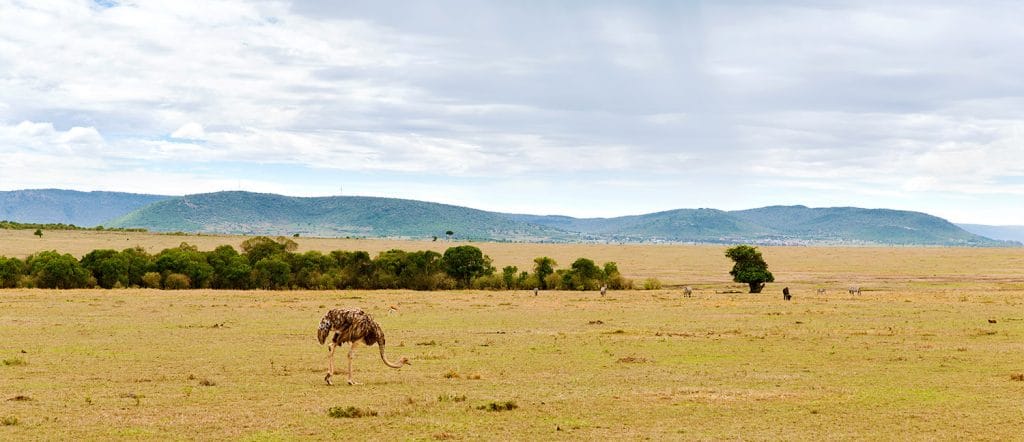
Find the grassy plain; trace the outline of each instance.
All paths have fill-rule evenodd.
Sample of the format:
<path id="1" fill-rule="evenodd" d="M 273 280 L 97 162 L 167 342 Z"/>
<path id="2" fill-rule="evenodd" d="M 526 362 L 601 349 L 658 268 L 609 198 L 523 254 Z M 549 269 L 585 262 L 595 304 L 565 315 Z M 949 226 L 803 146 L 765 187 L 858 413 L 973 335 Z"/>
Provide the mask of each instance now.
<path id="1" fill-rule="evenodd" d="M 730 281 L 723 247 L 500 244 L 478 243 L 497 264 L 527 266 L 534 256 L 549 255 L 565 266 L 578 256 L 614 262 L 632 279 L 656 277 L 669 284 L 691 284 L 697 289 L 694 298 L 682 298 L 680 290 L 590 292 L 425 292 L 387 291 L 273 292 L 110 290 L 4 290 L 0 299 L 0 439 L 209 439 L 270 440 L 351 438 L 378 439 L 554 440 L 559 439 L 855 439 L 859 440 L 1020 439 L 1024 413 L 1024 249 L 963 249 L 762 247 L 776 280 L 762 295 L 724 292 L 742 289 Z M 337 306 L 359 306 L 374 314 L 387 332 L 389 357 L 409 356 L 414 365 L 396 371 L 385 367 L 374 349 L 361 348 L 356 356 L 355 377 L 363 386 L 323 385 L 326 351 L 315 342 L 315 327 L 324 310 Z M 97 232 L 46 232 L 42 238 L 0 231 L 0 255 L 19 256 L 50 248 L 80 256 L 91 249 L 142 246 L 153 252 L 187 241 L 204 249 L 243 241 L 237 237 L 195 237 Z M 302 250 L 444 250 L 448 243 L 299 239 Z M 329 417 L 332 407 L 355 407 L 378 415 L 357 418 Z M 487 411 L 489 404 L 516 403 L 514 410 Z M 783 303 L 779 290 L 789 285 L 795 300 Z M 853 283 L 865 289 L 859 297 L 844 292 Z M 386 315 L 387 305 L 398 305 L 399 313 Z"/>

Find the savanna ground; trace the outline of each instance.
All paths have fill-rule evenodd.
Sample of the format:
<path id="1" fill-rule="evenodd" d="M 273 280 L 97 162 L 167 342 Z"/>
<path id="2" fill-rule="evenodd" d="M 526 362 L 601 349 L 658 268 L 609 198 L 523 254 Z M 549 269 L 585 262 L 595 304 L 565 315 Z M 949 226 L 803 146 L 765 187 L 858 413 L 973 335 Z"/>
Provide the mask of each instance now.
<path id="1" fill-rule="evenodd" d="M 110 290 L 0 290 L 0 439 L 386 439 L 883 439 L 1019 439 L 1024 429 L 1024 249 L 761 247 L 777 281 L 759 295 L 727 292 L 743 289 L 729 280 L 730 263 L 719 246 L 476 244 L 500 266 L 527 268 L 535 256 L 551 256 L 564 266 L 578 257 L 617 262 L 627 278 L 659 278 L 669 289 L 653 291 L 575 292 L 434 292 L 382 291 L 279 292 Z M 361 307 L 375 315 L 387 334 L 389 358 L 409 357 L 414 365 L 395 371 L 381 364 L 376 348 L 359 348 L 354 366 L 359 386 L 325 385 L 326 351 L 315 342 L 315 328 L 323 312 L 335 306 Z M 101 232 L 47 232 L 39 239 L 26 232 L 0 232 L 0 255 L 21 257 L 48 248 L 80 256 L 93 249 L 141 246 L 153 253 L 186 241 L 207 251 L 221 244 L 238 245 L 244 238 Z M 452 244 L 437 242 L 299 239 L 300 250 L 443 250 Z M 378 415 L 352 418 L 328 416 L 333 407 L 354 407 Z M 679 284 L 695 286 L 694 298 L 682 298 Z M 781 301 L 781 287 L 790 287 L 794 301 Z M 487 411 L 490 405 L 516 404 L 513 410 Z M 847 294 L 848 285 L 860 285 L 862 295 Z"/>

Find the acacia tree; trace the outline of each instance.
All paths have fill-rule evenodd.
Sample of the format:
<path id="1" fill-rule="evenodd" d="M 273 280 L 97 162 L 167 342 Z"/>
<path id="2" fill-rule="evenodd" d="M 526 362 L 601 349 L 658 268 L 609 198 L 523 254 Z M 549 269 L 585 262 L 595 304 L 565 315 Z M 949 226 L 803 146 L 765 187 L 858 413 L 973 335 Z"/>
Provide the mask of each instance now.
<path id="1" fill-rule="evenodd" d="M 725 255 L 734 261 L 734 266 L 730 273 L 733 277 L 733 282 L 745 283 L 749 285 L 750 293 L 760 293 L 767 282 L 773 282 L 774 278 L 760 252 L 754 247 L 747 245 L 739 245 L 725 250 Z"/>
<path id="2" fill-rule="evenodd" d="M 555 260 L 549 257 L 543 256 L 545 257 L 538 257 L 534 259 L 535 266 L 534 268 L 535 274 L 538 280 L 539 288 L 544 289 L 548 289 L 546 279 L 550 274 L 554 273 L 554 267 L 558 265 Z"/>
<path id="3" fill-rule="evenodd" d="M 446 250 L 441 260 L 441 264 L 444 271 L 458 283 L 460 288 L 465 288 L 469 287 L 473 279 L 480 276 L 489 275 L 494 272 L 490 258 L 483 254 L 479 248 L 472 246 L 466 245 L 464 246 L 452 247 Z"/>

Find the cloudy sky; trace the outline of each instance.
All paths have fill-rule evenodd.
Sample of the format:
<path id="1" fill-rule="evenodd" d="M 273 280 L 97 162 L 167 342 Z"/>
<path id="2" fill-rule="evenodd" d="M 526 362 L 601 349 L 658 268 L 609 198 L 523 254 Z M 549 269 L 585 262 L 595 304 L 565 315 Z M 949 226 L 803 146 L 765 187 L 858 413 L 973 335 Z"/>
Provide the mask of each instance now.
<path id="1" fill-rule="evenodd" d="M 583 216 L 613 216 L 679 208 L 743 209 L 777 204 L 876 207 L 924 211 L 958 222 L 1024 225 L 1024 3 L 1013 1 L 589 1 L 234 1 L 0 0 L 0 190 L 59 188 L 167 194 L 244 190 L 301 196 L 364 195 L 419 199 L 500 211 Z"/>

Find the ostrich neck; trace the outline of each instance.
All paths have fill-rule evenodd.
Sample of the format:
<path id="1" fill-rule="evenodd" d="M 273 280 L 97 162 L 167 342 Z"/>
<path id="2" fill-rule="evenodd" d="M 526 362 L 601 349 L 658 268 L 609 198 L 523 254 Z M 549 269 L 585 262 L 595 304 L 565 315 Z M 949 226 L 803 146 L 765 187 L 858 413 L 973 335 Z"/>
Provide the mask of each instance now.
<path id="1" fill-rule="evenodd" d="M 383 362 L 388 366 L 392 368 L 401 368 L 403 365 L 400 363 L 393 363 L 386 358 L 385 353 L 385 346 L 382 344 L 380 344 L 379 347 L 381 357 Z"/>

